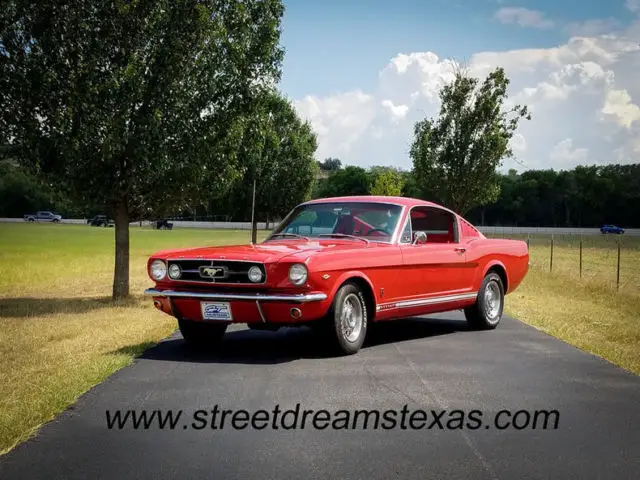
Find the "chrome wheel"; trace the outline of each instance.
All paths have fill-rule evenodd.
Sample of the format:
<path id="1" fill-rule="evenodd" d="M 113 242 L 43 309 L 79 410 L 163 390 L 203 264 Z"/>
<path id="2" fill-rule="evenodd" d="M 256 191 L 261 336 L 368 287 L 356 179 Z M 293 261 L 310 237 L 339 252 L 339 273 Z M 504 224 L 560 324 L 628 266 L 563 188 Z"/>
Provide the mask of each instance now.
<path id="1" fill-rule="evenodd" d="M 499 286 L 496 282 L 492 281 L 486 285 L 485 294 L 486 314 L 489 321 L 493 322 L 497 321 L 500 313 L 501 307 L 501 294 Z"/>
<path id="2" fill-rule="evenodd" d="M 360 336 L 362 329 L 364 316 L 361 302 L 358 296 L 354 293 L 350 293 L 344 299 L 341 312 L 341 330 L 345 340 L 352 343 L 356 342 Z"/>

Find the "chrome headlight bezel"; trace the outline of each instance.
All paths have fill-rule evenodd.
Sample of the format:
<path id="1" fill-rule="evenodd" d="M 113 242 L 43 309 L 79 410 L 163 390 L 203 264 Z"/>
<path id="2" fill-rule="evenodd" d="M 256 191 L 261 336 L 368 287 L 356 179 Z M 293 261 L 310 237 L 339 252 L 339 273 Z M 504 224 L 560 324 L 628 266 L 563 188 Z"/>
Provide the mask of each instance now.
<path id="1" fill-rule="evenodd" d="M 308 278 L 308 270 L 305 264 L 297 263 L 290 266 L 288 276 L 289 280 L 293 285 L 298 286 L 305 284 Z"/>
<path id="2" fill-rule="evenodd" d="M 150 264 L 149 273 L 152 279 L 156 281 L 160 281 L 166 278 L 167 274 L 167 265 L 163 260 L 157 259 Z"/>
<path id="3" fill-rule="evenodd" d="M 171 264 L 168 269 L 168 273 L 167 273 L 170 279 L 175 280 L 179 279 L 181 277 L 182 271 L 179 265 L 177 264 Z M 172 270 L 177 273 L 172 274 Z"/>
<path id="4" fill-rule="evenodd" d="M 249 268 L 247 275 L 249 279 L 252 283 L 259 283 L 263 280 L 264 276 L 261 269 L 258 266 L 254 265 Z M 257 279 L 253 279 L 252 276 L 252 272 L 257 272 L 258 276 Z"/>

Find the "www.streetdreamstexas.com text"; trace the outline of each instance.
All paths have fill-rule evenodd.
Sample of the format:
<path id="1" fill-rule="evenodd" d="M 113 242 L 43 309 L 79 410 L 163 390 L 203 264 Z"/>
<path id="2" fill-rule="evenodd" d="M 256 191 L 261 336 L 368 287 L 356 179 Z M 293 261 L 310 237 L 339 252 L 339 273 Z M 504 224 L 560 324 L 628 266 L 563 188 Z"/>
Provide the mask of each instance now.
<path id="1" fill-rule="evenodd" d="M 290 430 L 310 428 L 318 430 L 330 429 L 335 430 L 389 430 L 393 429 L 410 430 L 434 429 L 441 430 L 513 429 L 518 430 L 557 430 L 559 423 L 559 412 L 555 410 L 503 410 L 487 415 L 481 410 L 434 410 L 412 409 L 405 405 L 399 409 L 378 410 L 374 409 L 337 410 L 333 412 L 325 409 L 304 409 L 298 404 L 293 408 L 282 409 L 278 404 L 270 410 L 264 409 L 254 410 L 221 408 L 217 404 L 213 408 L 195 410 L 190 414 L 182 410 L 106 410 L 106 421 L 108 429 L 122 430 L 124 429 L 145 430 L 157 428 L 163 430 L 187 429 L 198 430 L 208 429 L 215 430 L 230 429 L 239 430 L 249 429 L 260 430 L 270 428 L 276 430 Z"/>

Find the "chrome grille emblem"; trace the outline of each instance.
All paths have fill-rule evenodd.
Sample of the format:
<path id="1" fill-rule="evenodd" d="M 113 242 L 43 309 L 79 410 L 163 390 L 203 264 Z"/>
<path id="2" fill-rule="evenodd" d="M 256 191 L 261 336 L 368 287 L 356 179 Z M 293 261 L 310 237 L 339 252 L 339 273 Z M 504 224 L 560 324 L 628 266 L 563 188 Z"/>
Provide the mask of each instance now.
<path id="1" fill-rule="evenodd" d="M 204 278 L 227 278 L 227 269 L 224 267 L 219 267 L 207 266 L 205 267 L 200 267 L 200 275 Z"/>

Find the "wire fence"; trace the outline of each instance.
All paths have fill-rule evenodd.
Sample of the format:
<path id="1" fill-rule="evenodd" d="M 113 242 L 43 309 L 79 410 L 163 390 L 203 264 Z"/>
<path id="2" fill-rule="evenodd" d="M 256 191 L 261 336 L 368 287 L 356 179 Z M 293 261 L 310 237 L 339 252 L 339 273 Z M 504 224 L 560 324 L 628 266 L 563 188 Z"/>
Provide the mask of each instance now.
<path id="1" fill-rule="evenodd" d="M 533 234 L 503 235 L 495 233 L 486 235 L 491 238 L 512 238 L 525 240 L 529 246 L 530 262 L 532 268 L 564 276 L 570 281 L 587 281 L 620 291 L 640 293 L 640 236 L 617 235 Z"/>

